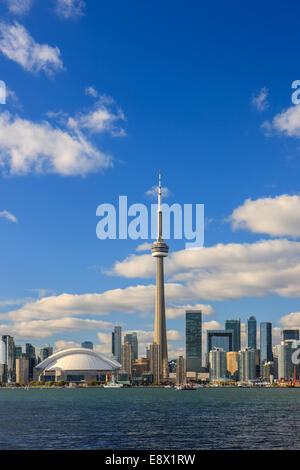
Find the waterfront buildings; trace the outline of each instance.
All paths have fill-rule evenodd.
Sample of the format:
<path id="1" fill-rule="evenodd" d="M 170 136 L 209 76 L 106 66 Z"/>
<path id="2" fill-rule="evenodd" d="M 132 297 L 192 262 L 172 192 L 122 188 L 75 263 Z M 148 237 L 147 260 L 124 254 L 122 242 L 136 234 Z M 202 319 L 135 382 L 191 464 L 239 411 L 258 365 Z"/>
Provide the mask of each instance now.
<path id="1" fill-rule="evenodd" d="M 41 362 L 53 354 L 53 347 L 52 347 L 48 344 L 43 347 L 38 349 L 37 352 L 37 361 L 38 363 Z"/>
<path id="2" fill-rule="evenodd" d="M 127 373 L 130 378 L 132 374 L 133 350 L 132 343 L 126 342 L 122 345 L 122 359 L 121 357 L 122 371 L 123 373 Z"/>
<path id="3" fill-rule="evenodd" d="M 255 381 L 256 377 L 256 353 L 254 349 L 249 348 L 245 348 L 245 349 L 239 351 L 239 381 L 242 382 L 250 382 Z"/>
<path id="4" fill-rule="evenodd" d="M 261 370 L 264 363 L 272 361 L 273 357 L 272 356 L 272 323 L 270 322 L 264 322 L 260 323 L 260 362 Z"/>
<path id="5" fill-rule="evenodd" d="M 122 330 L 121 326 L 116 326 L 115 325 L 114 330 L 112 333 L 112 353 L 118 362 L 121 362 L 121 350 L 122 340 L 121 342 L 122 336 Z"/>
<path id="6" fill-rule="evenodd" d="M 241 334 L 240 323 L 240 319 L 236 320 L 226 320 L 225 323 L 225 330 L 228 331 L 232 331 L 232 351 L 240 351 L 241 347 Z"/>
<path id="7" fill-rule="evenodd" d="M 124 337 L 124 343 L 128 342 L 129 343 L 132 345 L 132 351 L 133 361 L 136 361 L 138 358 L 138 342 L 137 333 L 135 332 L 131 333 L 127 333 Z"/>
<path id="8" fill-rule="evenodd" d="M 152 256 L 156 258 L 156 293 L 155 316 L 154 339 L 154 344 L 158 345 L 159 361 L 159 375 L 160 379 L 164 379 L 168 377 L 169 373 L 168 364 L 168 357 L 167 334 L 166 326 L 165 303 L 164 280 L 164 267 L 163 263 L 164 257 L 168 257 L 169 246 L 163 241 L 162 212 L 162 197 L 161 178 L 161 174 L 159 171 L 158 202 L 158 233 L 157 240 L 153 243 L 152 250 Z"/>
<path id="9" fill-rule="evenodd" d="M 15 345 L 13 337 L 9 335 L 3 335 L 2 338 L 0 348 L 1 349 L 2 379 L 3 382 L 15 382 L 16 377 L 15 370 Z"/>
<path id="10" fill-rule="evenodd" d="M 71 348 L 56 352 L 39 364 L 34 369 L 34 380 L 38 380 L 44 382 L 57 382 L 62 380 L 66 382 L 79 382 L 96 380 L 99 381 L 105 381 L 106 377 L 117 374 L 122 365 L 113 359 L 109 358 L 104 355 L 92 350 L 85 348 Z"/>
<path id="11" fill-rule="evenodd" d="M 17 383 L 27 385 L 29 381 L 29 361 L 25 357 L 21 357 L 16 359 L 16 381 Z"/>
<path id="12" fill-rule="evenodd" d="M 247 318 L 247 325 L 246 329 L 247 339 L 247 347 L 253 349 L 257 350 L 257 322 L 255 316 L 251 316 Z"/>
<path id="13" fill-rule="evenodd" d="M 187 310 L 186 313 L 186 371 L 193 371 L 200 372 L 202 369 L 202 310 Z"/>
<path id="14" fill-rule="evenodd" d="M 36 357 L 35 348 L 32 344 L 28 343 L 26 345 L 26 349 L 25 356 L 28 361 L 29 373 L 29 380 L 33 380 L 33 370 L 36 365 L 37 362 Z"/>
<path id="15" fill-rule="evenodd" d="M 293 378 L 294 374 L 294 365 L 292 361 L 292 355 L 295 350 L 293 347 L 294 343 L 294 340 L 286 340 L 281 342 L 280 346 L 278 349 L 278 379 L 288 379 Z"/>
<path id="16" fill-rule="evenodd" d="M 209 352 L 209 367 L 210 381 L 212 382 L 224 380 L 227 376 L 227 361 L 226 352 L 224 349 L 220 348 L 215 348 Z"/>
<path id="17" fill-rule="evenodd" d="M 176 385 L 185 384 L 186 382 L 186 362 L 182 355 L 178 357 L 176 364 Z"/>
<path id="18" fill-rule="evenodd" d="M 227 357 L 227 369 L 229 374 L 232 379 L 237 381 L 238 380 L 239 370 L 239 353 L 236 351 L 230 351 L 226 353 Z"/>
<path id="19" fill-rule="evenodd" d="M 232 351 L 232 346 L 233 334 L 232 330 L 226 330 L 228 331 L 222 330 L 208 330 L 207 333 L 207 359 L 208 363 L 207 366 L 209 366 L 209 354 L 212 349 L 216 348 L 220 348 L 226 352 L 231 351 Z"/>

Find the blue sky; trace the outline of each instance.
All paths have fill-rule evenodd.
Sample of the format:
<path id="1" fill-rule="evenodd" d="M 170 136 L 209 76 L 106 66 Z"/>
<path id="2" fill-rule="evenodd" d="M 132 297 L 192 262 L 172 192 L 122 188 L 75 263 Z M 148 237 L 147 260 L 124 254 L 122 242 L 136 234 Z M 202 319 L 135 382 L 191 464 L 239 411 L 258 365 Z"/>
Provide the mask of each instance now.
<path id="1" fill-rule="evenodd" d="M 275 327 L 300 326 L 299 297 L 300 250 L 297 240 L 300 235 L 299 162 L 300 113 L 291 100 L 293 80 L 300 79 L 298 55 L 299 32 L 298 21 L 300 6 L 292 1 L 288 9 L 279 2 L 187 2 L 176 1 L 152 2 L 36 0 L 21 3 L 16 0 L 1 0 L 0 5 L 0 78 L 8 87 L 7 103 L 0 108 L 0 234 L 1 246 L 0 279 L 1 332 L 14 335 L 18 343 L 29 341 L 36 345 L 66 341 L 78 343 L 89 339 L 98 344 L 99 350 L 108 351 L 111 327 L 120 323 L 124 330 L 138 330 L 142 349 L 151 339 L 153 324 L 152 292 L 138 294 L 137 286 L 153 286 L 154 260 L 135 250 L 144 240 L 99 240 L 96 236 L 96 207 L 103 203 L 117 204 L 119 195 L 127 195 L 129 204 L 154 202 L 144 193 L 157 183 L 158 169 L 162 169 L 163 183 L 171 192 L 168 203 L 204 203 L 207 222 L 205 230 L 205 248 L 198 253 L 201 269 L 172 258 L 172 253 L 181 258 L 184 241 L 170 241 L 170 257 L 166 262 L 167 283 L 180 283 L 167 298 L 168 308 L 183 307 L 180 312 L 169 314 L 170 355 L 182 352 L 184 341 L 184 305 L 206 305 L 205 327 L 219 327 L 227 319 L 256 315 L 258 321 L 271 320 Z M 115 303 L 116 289 L 132 288 L 131 297 L 123 290 L 117 307 Z M 274 342 L 279 339 L 279 330 L 274 329 Z M 105 302 L 94 294 L 106 293 Z M 254 204 L 244 205 L 248 198 Z"/>

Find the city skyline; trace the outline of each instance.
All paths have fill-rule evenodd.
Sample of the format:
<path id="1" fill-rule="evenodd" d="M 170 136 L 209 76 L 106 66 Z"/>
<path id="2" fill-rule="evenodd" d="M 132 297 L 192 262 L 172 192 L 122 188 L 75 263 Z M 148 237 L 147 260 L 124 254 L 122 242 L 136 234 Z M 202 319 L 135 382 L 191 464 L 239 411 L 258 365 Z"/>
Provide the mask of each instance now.
<path id="1" fill-rule="evenodd" d="M 258 324 L 264 321 L 273 323 L 273 343 L 278 345 L 282 328 L 300 327 L 299 286 L 300 259 L 299 182 L 299 106 L 294 104 L 292 83 L 299 78 L 294 59 L 297 49 L 297 4 L 293 16 L 275 6 L 271 22 L 257 23 L 257 7 L 230 10 L 219 2 L 217 19 L 212 6 L 193 3 L 193 15 L 167 2 L 141 5 L 134 1 L 127 7 L 118 1 L 119 16 L 112 5 L 86 2 L 85 8 L 62 12 L 56 0 L 49 6 L 46 1 L 35 2 L 25 11 L 17 11 L 8 0 L 0 3 L 0 78 L 7 86 L 7 104 L 0 104 L 0 236 L 1 240 L 0 335 L 11 334 L 17 343 L 52 344 L 56 348 L 79 345 L 88 338 L 103 354 L 111 351 L 111 333 L 115 325 L 122 325 L 123 333 L 138 332 L 141 351 L 152 342 L 155 307 L 155 267 L 149 252 L 153 239 L 99 240 L 96 235 L 98 204 L 118 205 L 119 196 L 127 195 L 129 205 L 136 203 L 150 205 L 157 197 L 157 168 L 161 167 L 164 178 L 163 196 L 168 204 L 205 204 L 205 247 L 190 255 L 183 240 L 171 239 L 172 250 L 165 267 L 166 312 L 168 332 L 169 358 L 184 354 L 185 345 L 184 316 L 187 309 L 203 310 L 202 331 L 223 328 L 226 319 L 243 319 L 241 326 L 244 340 L 246 319 L 254 314 Z M 262 6 L 258 14 L 269 19 L 269 8 Z M 254 22 L 257 26 L 255 38 L 248 34 Z M 274 30 L 283 31 L 280 41 Z M 279 62 L 285 63 L 278 75 Z M 41 49 L 46 55 L 34 54 Z M 152 22 L 157 34 L 153 35 Z"/>

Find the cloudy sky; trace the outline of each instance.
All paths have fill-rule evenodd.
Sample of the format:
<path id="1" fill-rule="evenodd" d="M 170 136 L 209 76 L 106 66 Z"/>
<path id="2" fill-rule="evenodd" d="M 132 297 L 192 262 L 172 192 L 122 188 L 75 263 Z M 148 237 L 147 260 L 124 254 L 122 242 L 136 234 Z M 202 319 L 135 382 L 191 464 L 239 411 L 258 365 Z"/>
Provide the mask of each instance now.
<path id="1" fill-rule="evenodd" d="M 221 0 L 205 6 L 196 1 L 139 2 L 80 0 L 0 0 L 0 79 L 7 85 L 6 104 L 0 104 L 0 334 L 12 334 L 18 344 L 32 343 L 38 347 L 48 343 L 61 347 L 91 339 L 101 351 L 110 352 L 111 329 L 121 324 L 124 331 L 138 331 L 141 355 L 153 337 L 155 264 L 149 252 L 150 239 L 102 240 L 96 237 L 97 207 L 107 202 L 118 208 L 119 195 L 127 195 L 129 204 L 142 203 L 150 208 L 157 183 L 158 169 L 162 169 L 165 200 L 170 204 L 205 204 L 205 244 L 201 250 L 185 250 L 185 240 L 169 240 L 170 254 L 165 264 L 169 355 L 174 357 L 183 352 L 185 328 L 184 313 L 186 308 L 202 308 L 204 329 L 223 328 L 225 319 L 238 318 L 244 323 L 249 315 L 255 315 L 258 321 L 273 321 L 275 345 L 282 327 L 300 327 L 300 107 L 291 96 L 298 91 L 291 84 L 300 78 L 298 54 L 300 6 L 292 1 L 293 8 L 283 10 L 281 2 L 272 2 L 272 8 L 255 1 L 225 3 Z"/>

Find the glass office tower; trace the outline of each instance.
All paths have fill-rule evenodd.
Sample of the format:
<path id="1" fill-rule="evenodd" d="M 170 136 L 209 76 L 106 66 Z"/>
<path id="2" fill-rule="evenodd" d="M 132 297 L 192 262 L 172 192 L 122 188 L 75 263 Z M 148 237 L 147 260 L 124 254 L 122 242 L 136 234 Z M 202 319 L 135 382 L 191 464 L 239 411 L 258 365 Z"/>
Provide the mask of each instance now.
<path id="1" fill-rule="evenodd" d="M 250 316 L 247 320 L 247 347 L 252 349 L 256 349 L 257 347 L 257 324 L 256 319 L 254 316 Z"/>
<path id="2" fill-rule="evenodd" d="M 125 335 L 124 340 L 124 344 L 128 342 L 129 343 L 132 345 L 132 360 L 135 361 L 138 359 L 138 342 L 137 333 L 135 332 L 131 333 L 129 333 Z"/>
<path id="3" fill-rule="evenodd" d="M 233 331 L 232 350 L 233 351 L 239 351 L 241 348 L 241 336 L 240 323 L 240 319 L 236 320 L 226 320 L 225 325 L 225 330 Z"/>
<path id="4" fill-rule="evenodd" d="M 297 329 L 293 329 L 287 330 L 287 329 L 282 331 L 282 341 L 291 340 L 299 340 L 299 330 Z"/>
<path id="5" fill-rule="evenodd" d="M 265 362 L 269 362 L 272 361 L 272 323 L 270 322 L 263 322 L 261 323 L 260 324 L 260 360 L 261 368 L 262 370 L 262 366 Z"/>
<path id="6" fill-rule="evenodd" d="M 200 372 L 202 367 L 202 310 L 190 310 L 186 312 L 186 371 L 193 371 Z"/>

